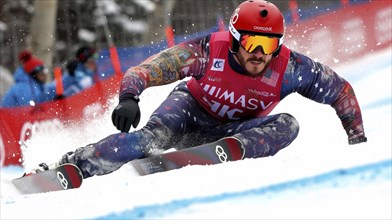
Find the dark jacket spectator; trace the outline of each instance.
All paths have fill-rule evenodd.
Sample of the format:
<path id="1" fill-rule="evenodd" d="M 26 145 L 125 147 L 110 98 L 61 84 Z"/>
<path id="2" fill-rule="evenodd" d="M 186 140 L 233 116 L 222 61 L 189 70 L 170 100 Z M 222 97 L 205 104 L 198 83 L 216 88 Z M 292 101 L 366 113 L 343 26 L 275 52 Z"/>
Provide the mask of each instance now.
<path id="1" fill-rule="evenodd" d="M 78 86 L 82 89 L 88 88 L 89 87 L 93 85 L 96 81 L 97 73 L 96 58 L 97 54 L 95 49 L 87 46 L 83 46 L 78 49 L 76 53 L 76 58 L 75 58 L 78 63 L 75 69 L 74 76 L 76 79 Z"/>
<path id="2" fill-rule="evenodd" d="M 63 92 L 62 97 L 67 97 L 75 94 L 85 89 L 91 87 L 95 83 L 96 73 L 96 52 L 94 48 L 83 46 L 78 49 L 75 55 L 75 58 L 70 60 L 67 64 L 64 72 L 62 78 L 63 88 Z M 55 91 L 56 85 L 55 81 L 48 84 L 48 88 L 52 97 L 56 96 L 55 95 Z"/>

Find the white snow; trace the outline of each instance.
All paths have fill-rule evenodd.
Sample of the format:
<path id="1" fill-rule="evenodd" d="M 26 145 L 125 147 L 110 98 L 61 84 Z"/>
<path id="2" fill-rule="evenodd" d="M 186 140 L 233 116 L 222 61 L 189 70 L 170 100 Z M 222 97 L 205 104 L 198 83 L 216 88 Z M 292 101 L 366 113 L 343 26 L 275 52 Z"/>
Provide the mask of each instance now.
<path id="1" fill-rule="evenodd" d="M 126 165 L 116 172 L 108 175 L 86 179 L 80 189 L 48 193 L 28 195 L 20 195 L 13 187 L 9 180 L 22 175 L 24 171 L 17 167 L 2 167 L 1 172 L 1 198 L 0 219 L 133 219 L 137 218 L 154 219 L 392 219 L 392 200 L 391 99 L 392 47 L 375 54 L 370 54 L 345 66 L 339 66 L 334 69 L 352 84 L 361 105 L 365 128 L 368 139 L 367 143 L 351 146 L 347 144 L 346 134 L 335 112 L 330 106 L 319 104 L 295 94 L 288 96 L 272 113 L 287 112 L 298 118 L 301 128 L 298 138 L 288 147 L 272 157 L 246 160 L 210 166 L 191 166 L 181 169 L 142 177 L 138 177 L 132 167 Z M 28 148 L 25 153 L 26 169 L 29 170 L 41 162 L 52 162 L 59 159 L 65 152 L 101 139 L 116 131 L 110 120 L 110 112 L 103 116 L 82 125 L 66 128 L 56 123 L 36 132 L 28 144 Z M 142 93 L 140 105 L 142 113 L 141 125 L 145 124 L 149 116 L 176 84 L 166 86 L 151 88 Z M 113 108 L 116 103 L 116 99 L 112 102 Z"/>

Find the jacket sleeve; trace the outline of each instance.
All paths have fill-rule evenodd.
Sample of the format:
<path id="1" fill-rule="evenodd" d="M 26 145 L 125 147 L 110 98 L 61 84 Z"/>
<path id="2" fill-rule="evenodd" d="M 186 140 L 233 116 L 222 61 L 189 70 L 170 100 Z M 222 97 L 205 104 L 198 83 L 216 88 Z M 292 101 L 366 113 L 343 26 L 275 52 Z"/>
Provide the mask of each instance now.
<path id="1" fill-rule="evenodd" d="M 303 55 L 294 51 L 292 51 L 287 69 L 286 70 L 282 86 L 282 92 L 281 97 L 282 99 L 289 94 L 293 92 L 297 92 L 303 96 L 320 103 L 327 104 L 333 107 L 342 123 L 348 137 L 349 144 L 354 144 L 368 141 L 366 139 L 364 130 L 362 116 L 360 107 L 353 89 L 349 82 L 340 76 L 330 68 Z"/>
<path id="2" fill-rule="evenodd" d="M 120 97 L 131 96 L 138 96 L 148 87 L 168 84 L 189 76 L 198 77 L 204 74 L 205 65 L 208 54 L 208 46 L 209 36 L 207 36 L 176 45 L 150 57 L 139 65 L 128 69 L 121 82 L 120 91 Z"/>

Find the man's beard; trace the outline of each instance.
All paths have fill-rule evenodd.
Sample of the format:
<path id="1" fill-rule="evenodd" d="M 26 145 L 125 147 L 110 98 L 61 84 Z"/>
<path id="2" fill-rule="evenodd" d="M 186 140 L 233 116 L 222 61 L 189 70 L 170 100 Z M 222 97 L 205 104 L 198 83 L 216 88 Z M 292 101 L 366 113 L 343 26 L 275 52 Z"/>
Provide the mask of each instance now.
<path id="1" fill-rule="evenodd" d="M 240 64 L 243 68 L 244 70 L 244 74 L 251 77 L 257 77 L 262 75 L 269 66 L 272 59 L 266 62 L 263 58 L 256 59 L 258 58 L 256 57 L 252 57 L 246 60 L 241 56 L 237 56 L 239 55 L 236 56 Z M 260 64 L 265 63 L 265 65 L 264 69 L 260 72 L 256 74 L 253 74 L 247 70 L 245 66 L 247 62 L 251 62 L 252 61 L 260 62 Z"/>

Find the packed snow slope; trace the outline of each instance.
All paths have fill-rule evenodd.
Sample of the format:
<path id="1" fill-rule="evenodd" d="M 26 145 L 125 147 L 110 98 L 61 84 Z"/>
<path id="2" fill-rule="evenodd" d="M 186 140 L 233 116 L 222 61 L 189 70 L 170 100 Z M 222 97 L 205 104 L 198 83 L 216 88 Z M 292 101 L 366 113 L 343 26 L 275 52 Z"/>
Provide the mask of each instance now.
<path id="1" fill-rule="evenodd" d="M 301 127 L 298 138 L 288 147 L 272 157 L 246 160 L 210 166 L 189 166 L 182 169 L 139 177 L 130 165 L 126 165 L 116 172 L 108 175 L 86 179 L 80 189 L 29 195 L 20 195 L 13 187 L 9 180 L 23 175 L 24 169 L 17 167 L 2 167 L 1 172 L 1 198 L 0 219 L 7 219 L 205 219 L 392 219 L 392 204 L 391 99 L 392 47 L 375 54 L 370 54 L 349 64 L 335 67 L 336 71 L 353 85 L 362 109 L 365 129 L 368 139 L 367 143 L 351 146 L 347 145 L 347 138 L 340 121 L 331 107 L 313 102 L 296 94 L 289 96 L 279 104 L 273 113 L 288 112 L 297 118 Z M 41 162 L 51 163 L 60 158 L 63 154 L 76 148 L 99 140 L 116 131 L 110 120 L 111 111 L 91 121 L 84 121 L 69 128 L 55 123 L 39 131 L 29 142 L 25 151 L 26 169 L 29 170 Z M 140 105 L 142 113 L 141 125 L 145 124 L 149 116 L 176 84 L 147 89 L 141 97 Z M 111 104 L 115 106 L 116 100 Z"/>

